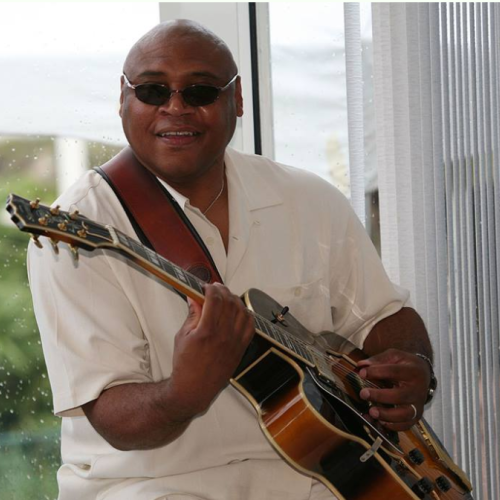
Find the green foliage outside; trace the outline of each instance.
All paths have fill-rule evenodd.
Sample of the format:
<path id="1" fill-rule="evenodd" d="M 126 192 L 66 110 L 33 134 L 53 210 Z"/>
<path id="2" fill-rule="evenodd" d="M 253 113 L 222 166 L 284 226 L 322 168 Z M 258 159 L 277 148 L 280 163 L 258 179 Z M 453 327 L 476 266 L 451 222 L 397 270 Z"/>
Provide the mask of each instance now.
<path id="1" fill-rule="evenodd" d="M 52 397 L 38 330 L 34 316 L 26 269 L 26 250 L 30 235 L 21 232 L 11 223 L 4 207 L 8 194 L 12 192 L 30 199 L 40 198 L 42 203 L 49 204 L 56 198 L 53 139 L 44 137 L 0 139 L 0 500 L 52 500 L 57 498 L 56 472 L 60 464 L 60 419 L 52 415 Z M 121 149 L 93 143 L 87 145 L 91 165 L 101 165 Z M 49 246 L 45 251 L 53 251 Z"/>
<path id="2" fill-rule="evenodd" d="M 52 399 L 36 322 L 34 317 L 26 270 L 26 249 L 29 237 L 7 222 L 6 217 L 3 213 L 3 203 L 10 191 L 30 197 L 38 197 L 48 201 L 54 198 L 55 192 L 52 180 L 47 176 L 38 179 L 22 175 L 26 164 L 33 161 L 35 154 L 32 144 L 22 146 L 14 142 L 1 145 L 0 156 L 3 161 L 0 179 L 1 218 L 0 231 L 0 490 L 2 500 L 27 499 L 53 499 L 57 498 L 56 471 L 60 464 L 59 419 L 52 415 Z M 37 140 L 36 149 L 43 148 Z M 9 158 L 9 163 L 5 165 L 5 158 Z M 3 150 L 8 147 L 8 154 Z"/>

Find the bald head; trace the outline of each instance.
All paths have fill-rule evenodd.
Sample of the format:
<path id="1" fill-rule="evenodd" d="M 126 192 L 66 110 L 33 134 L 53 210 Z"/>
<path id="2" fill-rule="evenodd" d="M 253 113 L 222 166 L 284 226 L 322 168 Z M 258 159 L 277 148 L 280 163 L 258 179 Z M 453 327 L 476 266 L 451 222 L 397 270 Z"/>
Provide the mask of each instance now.
<path id="1" fill-rule="evenodd" d="M 237 73 L 237 67 L 231 52 L 225 42 L 213 32 L 196 22 L 188 20 L 175 20 L 161 23 L 157 25 L 143 36 L 133 45 L 126 58 L 124 65 L 124 74 L 133 73 L 134 68 L 140 59 L 152 51 L 157 50 L 162 47 L 177 47 L 180 45 L 198 45 L 213 52 L 218 55 L 224 70 L 228 75 L 233 75 Z"/>

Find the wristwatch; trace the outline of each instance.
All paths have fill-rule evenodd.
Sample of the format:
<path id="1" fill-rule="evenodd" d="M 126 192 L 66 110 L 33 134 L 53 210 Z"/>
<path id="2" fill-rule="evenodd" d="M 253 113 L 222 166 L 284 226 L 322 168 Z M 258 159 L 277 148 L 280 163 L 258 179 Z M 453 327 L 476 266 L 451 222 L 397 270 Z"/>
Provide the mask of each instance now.
<path id="1" fill-rule="evenodd" d="M 415 355 L 426 361 L 429 365 L 431 373 L 431 378 L 427 394 L 427 397 L 425 403 L 426 404 L 430 403 L 433 398 L 438 385 L 438 382 L 436 376 L 435 376 L 432 362 L 430 358 L 422 354 L 418 353 Z"/>

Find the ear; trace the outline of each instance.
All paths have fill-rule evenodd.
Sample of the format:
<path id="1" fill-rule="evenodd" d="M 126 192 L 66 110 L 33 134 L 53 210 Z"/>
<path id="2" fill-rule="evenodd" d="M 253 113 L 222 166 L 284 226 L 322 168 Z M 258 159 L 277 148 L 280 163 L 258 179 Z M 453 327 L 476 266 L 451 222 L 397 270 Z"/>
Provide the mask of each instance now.
<path id="1" fill-rule="evenodd" d="M 122 75 L 120 78 L 120 90 L 119 109 L 119 116 L 122 117 L 122 110 L 124 99 L 123 87 L 124 85 L 124 78 Z"/>
<path id="2" fill-rule="evenodd" d="M 235 83 L 236 84 L 235 91 L 235 99 L 237 115 L 238 117 L 242 117 L 244 113 L 243 104 L 242 89 L 241 82 L 241 78 L 242 77 L 238 76 Z"/>

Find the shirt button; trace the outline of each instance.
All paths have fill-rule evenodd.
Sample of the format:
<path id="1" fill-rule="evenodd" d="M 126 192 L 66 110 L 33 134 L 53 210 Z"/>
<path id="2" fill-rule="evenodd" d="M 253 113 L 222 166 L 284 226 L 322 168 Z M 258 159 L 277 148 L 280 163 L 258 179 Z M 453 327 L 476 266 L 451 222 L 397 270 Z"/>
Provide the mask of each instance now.
<path id="1" fill-rule="evenodd" d="M 213 245 L 214 241 L 214 238 L 212 237 L 208 237 L 206 241 L 207 245 Z"/>
<path id="2" fill-rule="evenodd" d="M 294 293 L 295 296 L 297 297 L 301 295 L 301 291 L 300 287 L 296 287 L 298 288 L 295 288 Z"/>

